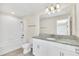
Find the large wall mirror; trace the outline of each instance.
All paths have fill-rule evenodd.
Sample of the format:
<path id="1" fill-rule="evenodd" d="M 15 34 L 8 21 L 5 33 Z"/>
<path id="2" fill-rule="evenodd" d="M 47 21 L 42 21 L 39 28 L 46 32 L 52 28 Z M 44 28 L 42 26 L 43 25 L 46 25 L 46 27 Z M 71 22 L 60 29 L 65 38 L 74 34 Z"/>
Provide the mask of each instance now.
<path id="1" fill-rule="evenodd" d="M 76 27 L 75 14 L 75 5 L 73 4 L 69 6 L 68 6 L 61 11 L 62 12 L 55 13 L 49 16 L 50 15 L 41 15 L 40 18 L 40 28 L 39 32 L 42 33 L 50 34 L 61 35 L 75 35 L 76 33 Z M 66 5 L 67 5 L 67 4 L 66 3 Z"/>
<path id="2" fill-rule="evenodd" d="M 41 18 L 40 23 L 40 33 L 52 34 L 59 35 L 72 35 L 72 23 L 71 16 L 65 16 L 67 15 L 63 16 L 60 16 L 48 18 Z"/>

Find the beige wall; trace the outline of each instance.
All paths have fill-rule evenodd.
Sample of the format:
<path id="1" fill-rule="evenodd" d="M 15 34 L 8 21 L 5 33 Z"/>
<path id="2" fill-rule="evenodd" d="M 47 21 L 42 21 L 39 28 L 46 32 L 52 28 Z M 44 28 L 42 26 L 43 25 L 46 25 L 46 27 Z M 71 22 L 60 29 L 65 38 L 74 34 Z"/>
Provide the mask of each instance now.
<path id="1" fill-rule="evenodd" d="M 47 18 L 43 19 L 45 18 L 41 19 L 40 20 L 40 33 L 44 33 L 51 34 L 56 34 L 56 19 L 50 18 L 51 19 Z"/>
<path id="2" fill-rule="evenodd" d="M 29 16 L 24 18 L 23 21 L 24 19 L 24 34 L 25 36 L 24 41 L 27 42 L 32 42 L 32 38 L 33 36 L 37 36 L 39 33 L 39 16 L 37 15 L 32 15 L 34 16 Z"/>
<path id="3" fill-rule="evenodd" d="M 70 14 L 72 23 L 72 35 L 76 35 L 76 18 L 75 15 L 76 17 L 75 12 L 76 12 L 75 8 L 75 4 L 73 4 Z"/>
<path id="4" fill-rule="evenodd" d="M 76 4 L 76 34 L 79 38 L 79 4 Z"/>
<path id="5" fill-rule="evenodd" d="M 73 8 L 71 14 L 73 23 L 72 21 L 72 31 L 73 33 L 72 34 L 79 37 L 79 4 L 73 4 L 75 5 L 71 8 Z"/>

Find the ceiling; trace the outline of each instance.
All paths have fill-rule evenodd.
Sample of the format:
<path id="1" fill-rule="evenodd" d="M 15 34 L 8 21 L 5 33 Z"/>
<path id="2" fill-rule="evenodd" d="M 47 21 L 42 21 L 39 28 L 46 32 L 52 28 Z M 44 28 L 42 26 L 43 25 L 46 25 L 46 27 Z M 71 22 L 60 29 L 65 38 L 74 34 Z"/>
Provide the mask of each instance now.
<path id="1" fill-rule="evenodd" d="M 15 16 L 21 17 L 33 15 L 39 13 L 43 11 L 47 8 L 49 4 L 47 3 L 0 3 L 0 12 L 7 13 L 15 12 Z M 71 4 L 61 4 L 62 9 L 63 8 Z"/>

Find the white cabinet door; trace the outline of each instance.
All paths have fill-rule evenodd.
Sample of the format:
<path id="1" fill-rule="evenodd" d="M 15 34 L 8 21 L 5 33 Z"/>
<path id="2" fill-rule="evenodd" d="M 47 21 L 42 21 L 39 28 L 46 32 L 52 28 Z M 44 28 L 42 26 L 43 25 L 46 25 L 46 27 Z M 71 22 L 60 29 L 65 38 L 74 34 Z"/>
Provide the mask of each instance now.
<path id="1" fill-rule="evenodd" d="M 33 54 L 37 56 L 47 56 L 48 52 L 47 49 L 48 45 L 47 47 L 47 41 L 46 41 L 39 39 L 33 39 Z"/>
<path id="2" fill-rule="evenodd" d="M 49 51 L 48 55 L 51 56 L 59 56 L 60 54 L 60 49 L 58 47 L 54 46 L 50 46 L 48 51 Z"/>
<path id="3" fill-rule="evenodd" d="M 71 51 L 64 49 L 61 48 L 60 55 L 61 56 L 75 56 L 75 55 L 73 51 Z"/>
<path id="4" fill-rule="evenodd" d="M 52 44 L 54 42 L 49 42 L 48 45 L 48 55 L 51 56 L 59 56 L 60 54 L 60 48 Z"/>
<path id="5" fill-rule="evenodd" d="M 39 55 L 42 56 L 47 56 L 48 54 L 48 48 L 49 50 L 48 45 L 49 47 L 48 42 L 49 41 L 41 40 L 40 39 L 39 45 L 41 46 L 38 46 L 39 50 Z"/>

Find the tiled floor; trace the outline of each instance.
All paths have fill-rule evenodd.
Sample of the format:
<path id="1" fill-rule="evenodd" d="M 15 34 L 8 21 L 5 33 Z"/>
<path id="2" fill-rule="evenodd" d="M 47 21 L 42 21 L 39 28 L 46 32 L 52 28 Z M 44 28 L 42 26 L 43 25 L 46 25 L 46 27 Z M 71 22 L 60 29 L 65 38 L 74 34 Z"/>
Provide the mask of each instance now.
<path id="1" fill-rule="evenodd" d="M 33 52 L 30 52 L 26 54 L 20 54 L 17 56 L 35 56 L 31 53 Z"/>
<path id="2" fill-rule="evenodd" d="M 26 54 L 23 54 L 23 49 L 21 48 L 16 50 L 3 55 L 1 56 L 34 56 L 32 53 L 32 51 Z"/>

